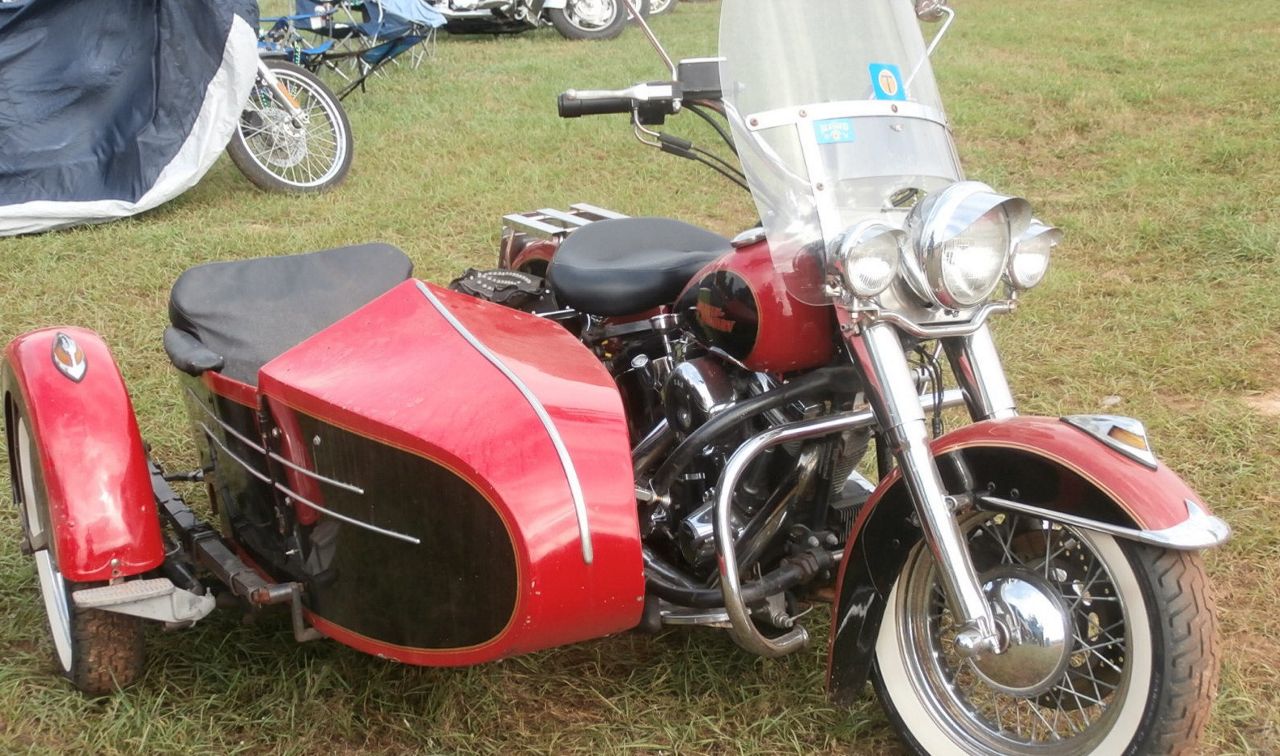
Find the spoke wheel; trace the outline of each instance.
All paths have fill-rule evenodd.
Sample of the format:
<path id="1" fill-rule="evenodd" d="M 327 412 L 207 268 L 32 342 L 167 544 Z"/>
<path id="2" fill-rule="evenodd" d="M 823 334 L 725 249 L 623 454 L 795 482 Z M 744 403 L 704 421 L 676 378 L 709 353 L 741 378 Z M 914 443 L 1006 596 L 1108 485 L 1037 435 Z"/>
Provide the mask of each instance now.
<path id="1" fill-rule="evenodd" d="M 252 183 L 265 190 L 290 193 L 320 192 L 340 183 L 349 171 L 353 154 L 353 139 L 347 118 L 335 94 L 312 73 L 298 66 L 282 61 L 270 61 L 268 65 L 299 111 L 297 118 L 278 92 L 274 92 L 261 77 L 256 83 L 227 150 L 233 161 Z"/>
<path id="2" fill-rule="evenodd" d="M 649 0 L 649 6 L 648 15 L 660 15 L 669 13 L 675 10 L 678 0 Z"/>
<path id="3" fill-rule="evenodd" d="M 972 661 L 961 656 L 952 643 L 958 628 L 945 599 L 935 564 L 924 548 L 914 549 L 891 594 L 877 644 L 877 687 L 887 711 L 906 739 L 923 752 L 1038 754 L 1119 753 L 1141 744 L 1160 752 L 1196 743 L 1206 719 L 1217 677 L 1216 630 L 1202 566 L 1197 556 L 1117 541 L 1111 537 L 1024 515 L 979 512 L 961 523 L 976 567 L 1009 648 L 1003 654 Z M 1018 621 L 1018 610 L 1033 620 Z"/>
<path id="4" fill-rule="evenodd" d="M 55 664 L 59 672 L 85 694 L 99 696 L 134 682 L 142 673 L 145 659 L 142 621 L 135 617 L 95 610 L 78 609 L 71 600 L 72 591 L 81 586 L 67 581 L 62 574 L 52 549 L 52 539 L 48 530 L 50 519 L 32 434 L 24 416 L 12 405 L 9 420 L 13 500 L 18 508 L 25 548 L 33 557 Z"/>

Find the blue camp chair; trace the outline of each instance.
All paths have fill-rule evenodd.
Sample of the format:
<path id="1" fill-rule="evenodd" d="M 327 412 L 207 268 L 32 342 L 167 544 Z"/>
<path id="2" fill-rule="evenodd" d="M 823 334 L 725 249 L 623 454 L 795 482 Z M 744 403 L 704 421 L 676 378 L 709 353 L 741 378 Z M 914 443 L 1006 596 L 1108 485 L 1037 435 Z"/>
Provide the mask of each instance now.
<path id="1" fill-rule="evenodd" d="M 295 0 L 295 14 L 261 19 L 269 27 L 262 33 L 261 44 L 265 55 L 286 57 L 316 73 L 322 68 L 331 68 L 348 81 L 338 94 L 343 99 L 357 88 L 363 89 L 368 78 L 403 54 L 413 51 L 416 65 L 420 64 L 427 48 L 434 40 L 436 30 L 445 24 L 445 18 L 423 0 L 339 0 L 335 2 L 320 2 L 316 0 Z"/>

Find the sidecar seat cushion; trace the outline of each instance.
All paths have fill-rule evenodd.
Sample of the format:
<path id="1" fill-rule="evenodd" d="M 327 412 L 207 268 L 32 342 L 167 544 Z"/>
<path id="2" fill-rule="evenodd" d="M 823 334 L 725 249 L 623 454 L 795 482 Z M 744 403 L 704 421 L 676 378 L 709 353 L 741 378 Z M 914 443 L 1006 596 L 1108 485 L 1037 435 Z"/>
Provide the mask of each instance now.
<path id="1" fill-rule="evenodd" d="M 401 250 L 386 244 L 365 244 L 303 254 L 213 263 L 185 270 L 172 287 L 169 310 L 172 326 L 196 338 L 203 347 L 224 359 L 223 375 L 256 386 L 259 369 L 267 362 L 349 314 L 410 277 L 413 264 Z"/>
<path id="2" fill-rule="evenodd" d="M 575 231 L 562 242 L 548 269 L 548 277 L 559 302 L 585 313 L 606 316 L 634 314 L 673 301 L 688 282 L 701 268 L 732 250 L 730 241 L 716 234 L 676 220 L 661 218 L 621 218 L 594 222 Z"/>

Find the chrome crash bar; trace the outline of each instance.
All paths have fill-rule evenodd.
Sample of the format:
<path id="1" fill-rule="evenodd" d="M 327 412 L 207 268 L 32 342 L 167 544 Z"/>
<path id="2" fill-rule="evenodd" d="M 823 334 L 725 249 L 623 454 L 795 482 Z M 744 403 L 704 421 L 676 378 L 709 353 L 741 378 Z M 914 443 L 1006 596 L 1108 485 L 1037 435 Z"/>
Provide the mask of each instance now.
<path id="1" fill-rule="evenodd" d="M 734 533 L 730 519 L 734 491 L 743 473 L 759 454 L 777 445 L 875 425 L 876 417 L 872 410 L 865 409 L 776 427 L 754 436 L 737 449 L 728 461 L 718 481 L 714 517 L 715 543 L 725 610 L 730 622 L 729 631 L 732 638 L 744 649 L 765 657 L 783 656 L 804 647 L 808 641 L 808 632 L 799 624 L 777 638 L 767 638 L 756 628 L 742 595 Z M 957 388 L 943 391 L 940 402 L 928 401 L 927 405 L 945 408 L 959 406 L 965 403 L 963 392 Z"/>

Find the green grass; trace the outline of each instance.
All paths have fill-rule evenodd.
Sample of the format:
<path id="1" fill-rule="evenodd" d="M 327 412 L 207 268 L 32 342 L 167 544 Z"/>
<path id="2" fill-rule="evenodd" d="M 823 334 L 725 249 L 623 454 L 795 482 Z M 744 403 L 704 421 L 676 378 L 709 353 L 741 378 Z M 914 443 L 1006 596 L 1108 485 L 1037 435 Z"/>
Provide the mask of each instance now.
<path id="1" fill-rule="evenodd" d="M 1233 542 L 1209 556 L 1224 637 L 1223 679 L 1206 751 L 1280 753 L 1280 618 L 1272 597 L 1280 575 L 1280 495 L 1280 418 L 1260 413 L 1248 402 L 1280 391 L 1280 86 L 1280 5 L 1159 0 L 1037 2 L 967 0 L 935 63 L 969 175 L 1031 199 L 1039 215 L 1068 229 L 1047 283 L 995 327 L 1023 411 L 1047 414 L 1099 410 L 1104 396 L 1121 396 L 1119 411 L 1146 419 L 1161 454 L 1236 528 Z M 403 66 L 346 101 L 358 145 L 352 175 L 339 192 L 294 199 L 258 193 L 223 158 L 197 188 L 154 212 L 114 224 L 0 241 L 0 338 L 58 322 L 94 327 L 111 343 L 133 395 L 142 427 L 161 459 L 178 468 L 191 462 L 184 414 L 160 344 L 169 284 L 183 269 L 198 263 L 385 239 L 408 251 L 423 278 L 444 282 L 464 267 L 493 263 L 502 213 L 586 201 L 634 214 L 672 215 L 731 234 L 754 215 L 746 197 L 699 167 L 637 146 L 618 117 L 562 121 L 554 117 L 554 95 L 568 87 L 611 88 L 663 75 L 637 32 L 606 44 L 570 44 L 547 30 L 511 38 L 443 39 L 434 60 L 417 71 Z M 625 635 L 470 669 L 432 670 L 393 665 L 326 642 L 297 647 L 279 617 L 249 627 L 229 612 L 216 614 L 190 631 L 149 636 L 152 662 L 141 685 L 101 701 L 84 701 L 53 676 L 30 564 L 17 553 L 15 514 L 0 507 L 0 675 L 0 750 L 291 752 L 417 751 L 882 752 L 894 748 L 894 735 L 870 696 L 848 712 L 828 706 L 822 695 L 824 627 L 812 650 L 778 662 L 749 658 L 716 631 L 671 631 L 655 637 Z M 713 53 L 717 4 L 689 4 L 653 24 L 677 57 Z M 671 130 L 706 137 L 696 123 L 677 122 Z"/>

